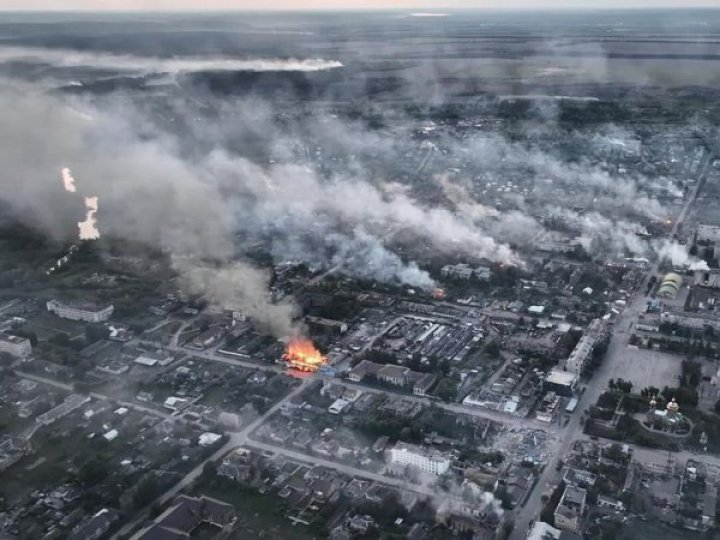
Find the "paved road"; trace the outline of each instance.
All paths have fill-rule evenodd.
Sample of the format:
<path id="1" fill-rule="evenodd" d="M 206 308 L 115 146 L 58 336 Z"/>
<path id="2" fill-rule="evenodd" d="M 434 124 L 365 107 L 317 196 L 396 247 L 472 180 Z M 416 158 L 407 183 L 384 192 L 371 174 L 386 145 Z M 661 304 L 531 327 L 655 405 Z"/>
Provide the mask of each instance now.
<path id="1" fill-rule="evenodd" d="M 176 496 L 179 492 L 187 487 L 200 476 L 206 463 L 218 460 L 233 448 L 244 445 L 248 442 L 248 436 L 273 414 L 279 410 L 291 399 L 302 392 L 311 383 L 313 379 L 306 379 L 295 389 L 262 415 L 238 432 L 231 433 L 227 442 L 215 452 L 200 463 L 177 483 L 144 508 L 136 513 L 136 518 L 121 528 L 112 538 L 113 540 L 124 537 L 142 524 L 146 518 L 151 508 L 157 505 L 163 505 Z"/>
<path id="2" fill-rule="evenodd" d="M 624 363 L 626 358 L 625 350 L 627 347 L 632 327 L 646 308 L 646 297 L 644 293 L 647 280 L 643 280 L 628 306 L 616 319 L 604 361 L 589 381 L 576 409 L 568 424 L 560 433 L 560 437 L 548 453 L 554 456 L 541 474 L 535 487 L 525 505 L 516 511 L 515 516 L 516 526 L 510 538 L 516 540 L 524 538 L 530 522 L 537 517 L 543 506 L 542 495 L 559 481 L 560 474 L 556 469 L 556 464 L 567 452 L 574 441 L 583 436 L 582 410 L 595 403 L 600 395 L 606 390 L 608 380 L 627 377 Z M 698 171 L 699 176 L 693 190 L 678 215 L 671 232 L 671 237 L 676 234 L 697 197 L 708 169 Z M 647 272 L 646 279 L 658 273 L 662 261 L 658 260 Z M 691 453 L 682 453 L 687 460 Z M 642 451 L 654 452 L 643 448 Z"/>
<path id="3" fill-rule="evenodd" d="M 445 403 L 425 397 L 398 393 L 388 389 L 371 387 L 338 379 L 332 381 L 333 383 L 365 392 L 397 396 L 410 401 L 421 403 L 428 406 L 432 404 L 438 407 L 451 412 L 488 419 L 502 424 L 509 425 L 520 428 L 540 428 L 546 431 L 553 431 L 558 427 L 553 424 L 549 424 L 533 419 L 518 417 L 486 409 L 470 407 L 458 404 Z"/>
<path id="4" fill-rule="evenodd" d="M 554 424 L 549 424 L 532 419 L 517 417 L 487 409 L 470 407 L 459 404 L 450 404 L 424 397 L 395 392 L 391 389 L 381 389 L 354 383 L 339 379 L 333 379 L 332 382 L 351 388 L 355 388 L 363 392 L 378 393 L 396 396 L 426 405 L 434 404 L 439 407 L 452 412 L 483 418 L 515 427 L 530 428 L 537 428 L 549 431 L 555 431 L 558 427 Z M 269 370 L 278 373 L 288 374 L 289 372 L 285 366 L 261 364 L 224 355 L 211 351 L 190 351 L 178 346 L 169 346 L 168 349 L 175 352 L 184 352 L 200 358 L 236 366 L 257 369 Z"/>
<path id="5" fill-rule="evenodd" d="M 133 402 L 119 400 L 106 395 L 95 392 L 88 394 L 95 399 L 106 401 L 112 401 L 123 407 L 130 408 L 140 412 L 162 418 L 173 418 L 172 414 L 150 407 Z M 61 382 L 33 374 L 23 372 L 15 370 L 16 376 L 58 388 L 70 392 L 75 392 L 73 385 Z"/>
<path id="6" fill-rule="evenodd" d="M 414 484 L 409 483 L 405 480 L 386 476 L 382 474 L 368 471 L 352 466 L 320 458 L 316 456 L 312 456 L 282 447 L 264 443 L 251 439 L 244 445 L 259 450 L 275 454 L 279 454 L 297 461 L 305 462 L 314 465 L 321 465 L 338 471 L 349 476 L 361 478 L 377 482 L 383 483 L 390 486 L 402 488 L 405 491 L 409 491 L 430 497 L 434 497 L 438 496 L 437 490 Z"/>

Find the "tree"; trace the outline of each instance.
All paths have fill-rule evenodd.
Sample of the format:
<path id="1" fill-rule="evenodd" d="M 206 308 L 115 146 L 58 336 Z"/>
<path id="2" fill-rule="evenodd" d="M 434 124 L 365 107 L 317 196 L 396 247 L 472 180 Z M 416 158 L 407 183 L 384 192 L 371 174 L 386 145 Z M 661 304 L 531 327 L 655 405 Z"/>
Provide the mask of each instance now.
<path id="1" fill-rule="evenodd" d="M 151 502 L 160 495 L 162 489 L 158 484 L 157 480 L 150 476 L 146 476 L 138 483 L 133 496 L 133 504 L 136 509 L 142 508 Z"/>
<path id="2" fill-rule="evenodd" d="M 631 393 L 633 385 L 632 382 L 623 380 L 624 379 L 618 379 L 615 384 L 617 390 L 623 393 Z"/>
<path id="3" fill-rule="evenodd" d="M 108 471 L 106 464 L 96 457 L 84 463 L 80 468 L 78 472 L 78 479 L 84 487 L 88 488 L 96 485 L 102 483 L 105 478 L 107 477 Z"/>
<path id="4" fill-rule="evenodd" d="M 487 355 L 493 358 L 497 358 L 500 354 L 500 348 L 495 340 L 491 340 L 485 345 L 484 350 Z"/>
<path id="5" fill-rule="evenodd" d="M 88 324 L 85 328 L 85 338 L 88 344 L 91 344 L 101 340 L 107 339 L 110 334 L 110 330 L 104 326 L 100 325 Z"/>
<path id="6" fill-rule="evenodd" d="M 554 526 L 554 515 L 555 511 L 565 489 L 566 485 L 564 481 L 561 481 L 556 487 L 544 507 L 540 515 L 540 520 L 553 526 Z"/>
<path id="7" fill-rule="evenodd" d="M 455 382 L 451 378 L 445 377 L 440 380 L 437 386 L 435 393 L 439 398 L 446 402 L 448 402 L 455 399 L 457 395 L 457 386 Z"/>
<path id="8" fill-rule="evenodd" d="M 209 480 L 214 479 L 217 475 L 217 464 L 214 460 L 209 460 L 203 465 L 203 469 L 202 474 L 204 478 Z"/>
<path id="9" fill-rule="evenodd" d="M 72 345 L 70 339 L 68 335 L 64 333 L 58 333 L 49 338 L 48 341 L 56 345 L 63 347 L 69 347 Z"/>

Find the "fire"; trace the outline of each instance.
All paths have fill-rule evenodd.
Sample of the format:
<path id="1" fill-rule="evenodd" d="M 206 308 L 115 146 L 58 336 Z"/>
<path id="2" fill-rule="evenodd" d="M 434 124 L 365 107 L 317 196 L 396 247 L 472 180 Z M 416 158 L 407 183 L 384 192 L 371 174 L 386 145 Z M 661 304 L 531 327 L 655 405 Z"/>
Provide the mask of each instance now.
<path id="1" fill-rule="evenodd" d="M 323 356 L 309 339 L 301 338 L 293 338 L 288 344 L 287 349 L 283 357 L 290 367 L 302 371 L 315 372 L 323 365 L 327 363 L 327 358 Z"/>
<path id="2" fill-rule="evenodd" d="M 440 288 L 437 288 L 433 290 L 432 294 L 433 298 L 438 299 L 443 299 L 446 297 L 446 293 L 444 289 Z"/>
<path id="3" fill-rule="evenodd" d="M 100 238 L 100 233 L 96 226 L 97 222 L 96 216 L 98 209 L 98 197 L 85 197 L 86 215 L 86 219 L 82 222 L 78 222 L 79 234 L 79 238 L 82 240 L 96 240 Z"/>
<path id="4" fill-rule="evenodd" d="M 73 193 L 77 191 L 75 184 L 75 181 L 70 169 L 66 167 L 61 170 L 61 174 L 65 190 Z"/>

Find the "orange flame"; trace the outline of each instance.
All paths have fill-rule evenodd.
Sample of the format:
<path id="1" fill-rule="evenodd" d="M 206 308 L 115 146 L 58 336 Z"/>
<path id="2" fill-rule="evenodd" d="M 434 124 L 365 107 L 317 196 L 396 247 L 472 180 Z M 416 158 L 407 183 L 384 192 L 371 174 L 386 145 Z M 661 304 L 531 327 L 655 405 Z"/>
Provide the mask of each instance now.
<path id="1" fill-rule="evenodd" d="M 438 299 L 444 299 L 446 296 L 446 291 L 441 288 L 437 288 L 433 290 L 432 294 L 433 298 Z"/>
<path id="2" fill-rule="evenodd" d="M 305 338 L 294 338 L 289 341 L 284 358 L 290 367 L 302 371 L 315 372 L 323 365 L 327 363 L 327 358 L 323 356 L 310 340 Z"/>

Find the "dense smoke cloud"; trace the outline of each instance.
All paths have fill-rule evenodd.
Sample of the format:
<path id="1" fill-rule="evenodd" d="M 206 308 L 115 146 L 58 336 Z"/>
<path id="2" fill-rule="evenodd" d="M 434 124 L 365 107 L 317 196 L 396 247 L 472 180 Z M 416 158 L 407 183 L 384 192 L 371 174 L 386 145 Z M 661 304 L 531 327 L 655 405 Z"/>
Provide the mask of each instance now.
<path id="1" fill-rule="evenodd" d="M 199 262 L 194 258 L 186 258 L 174 257 L 172 262 L 181 279 L 181 285 L 189 292 L 203 295 L 207 300 L 226 309 L 239 311 L 252 316 L 254 320 L 278 337 L 292 336 L 300 331 L 297 324 L 293 322 L 298 312 L 296 305 L 288 301 L 272 303 L 269 297 L 269 274 L 258 268 L 237 261 L 221 264 L 215 264 Z"/>
<path id="2" fill-rule="evenodd" d="M 7 47 L 0 47 L 0 62 L 17 62 L 48 65 L 65 68 L 76 68 L 80 67 L 116 71 L 126 71 L 142 73 L 169 73 L 215 71 L 250 71 L 254 72 L 277 71 L 314 72 L 340 68 L 344 65 L 338 61 L 313 58 L 307 59 L 252 58 L 244 59 L 225 57 L 195 57 L 167 58 L 80 51 L 67 49 L 48 49 L 32 47 Z"/>
<path id="3" fill-rule="evenodd" d="M 435 282 L 413 262 L 405 262 L 384 244 L 398 230 L 422 239 L 435 248 L 508 263 L 518 260 L 512 250 L 447 209 L 422 205 L 402 191 L 381 190 L 362 178 L 340 177 L 324 179 L 308 167 L 290 164 L 263 166 L 220 150 L 191 163 L 182 159 L 176 146 L 167 138 L 140 138 L 137 132 L 146 127 L 132 110 L 123 110 L 123 115 L 109 114 L 80 102 L 65 103 L 58 98 L 35 94 L 26 95 L 3 88 L 0 97 L 8 112 L 5 123 L 7 144 L 0 149 L 0 158 L 7 166 L 2 197 L 24 220 L 59 239 L 73 238 L 72 226 L 85 212 L 73 197 L 58 197 L 58 191 L 69 184 L 56 182 L 57 172 L 70 164 L 74 177 L 82 179 L 82 192 L 96 194 L 103 203 L 99 226 L 107 236 L 144 243 L 169 253 L 185 287 L 191 292 L 203 292 L 209 299 L 243 311 L 279 335 L 292 332 L 294 308 L 289 304 L 274 305 L 268 296 L 268 273 L 237 259 L 236 232 L 252 235 L 270 234 L 275 247 L 284 239 L 287 249 L 285 253 L 274 252 L 278 259 L 305 252 L 304 258 L 352 275 L 430 289 Z M 299 236 L 310 235 L 318 249 L 307 252 Z M 93 230 L 91 236 L 95 238 L 95 205 L 87 208 Z"/>
<path id="4" fill-rule="evenodd" d="M 76 225 L 84 216 L 96 220 L 104 235 L 141 242 L 168 253 L 187 290 L 204 294 L 212 301 L 246 312 L 278 335 L 292 334 L 295 309 L 291 304 L 273 304 L 268 293 L 268 272 L 242 261 L 244 247 L 238 237 L 263 245 L 276 260 L 301 260 L 326 271 L 427 289 L 435 287 L 432 277 L 415 262 L 398 255 L 395 238 L 411 239 L 431 252 L 508 265 L 524 264 L 513 247 L 532 247 L 548 216 L 557 217 L 590 253 L 650 255 L 697 264 L 676 248 L 643 241 L 641 220 L 664 220 L 669 214 L 657 199 L 682 196 L 681 190 L 670 179 L 611 174 L 587 160 L 569 162 L 528 143 L 513 142 L 499 135 L 476 134 L 466 138 L 443 137 L 423 146 L 389 129 L 371 130 L 362 124 L 319 113 L 277 123 L 273 106 L 257 96 L 224 102 L 208 99 L 223 120 L 216 123 L 187 121 L 186 129 L 165 130 L 129 102 L 114 96 L 90 106 L 86 102 L 14 90 L 5 85 L 0 86 L 0 102 L 6 111 L 0 155 L 6 174 L 2 199 L 24 220 L 60 239 L 76 236 Z M 12 60 L 64 67 L 88 67 L 149 73 L 207 70 L 312 71 L 342 67 L 339 62 L 319 60 L 246 60 L 223 58 L 162 58 L 11 47 L 0 48 L 0 62 Z M 410 145 L 419 151 L 417 170 L 408 177 L 387 179 L 367 168 L 370 162 L 384 172 Z M 632 147 L 634 134 L 611 126 L 594 134 L 589 145 L 621 150 Z M 82 207 L 82 198 L 57 198 L 59 188 L 75 189 L 74 174 L 82 184 L 81 192 L 98 196 L 103 206 L 98 216 Z M 187 101 L 167 99 L 170 115 L 183 121 L 188 116 Z M 429 164 L 435 159 L 457 163 L 456 172 L 440 174 Z M 318 147 L 331 156 L 342 156 L 342 167 L 313 159 Z M 420 196 L 433 189 L 446 197 L 445 206 Z M 502 176 L 507 173 L 522 177 L 514 183 Z M 463 177 L 462 170 L 476 171 L 477 176 Z M 56 181 L 62 169 L 63 185 Z"/>
<path id="5" fill-rule="evenodd" d="M 675 267 L 682 268 L 686 268 L 690 270 L 708 270 L 709 267 L 706 261 L 689 255 L 686 246 L 667 240 L 654 243 L 655 250 L 661 260 L 670 262 Z"/>

